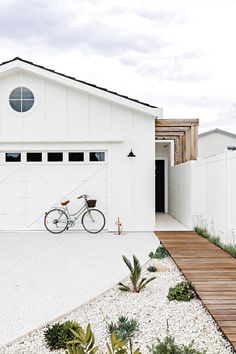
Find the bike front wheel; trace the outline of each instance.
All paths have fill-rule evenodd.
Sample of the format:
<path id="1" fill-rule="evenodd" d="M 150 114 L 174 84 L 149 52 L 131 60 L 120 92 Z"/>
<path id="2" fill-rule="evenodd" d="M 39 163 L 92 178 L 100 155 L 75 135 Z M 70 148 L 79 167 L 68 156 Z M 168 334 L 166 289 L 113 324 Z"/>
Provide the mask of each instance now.
<path id="1" fill-rule="evenodd" d="M 103 213 L 99 210 L 97 209 L 89 209 L 84 213 L 82 217 L 81 222 L 85 230 L 89 232 L 94 234 L 98 233 L 103 230 L 103 229 L 105 225 L 105 217 Z"/>
<path id="2" fill-rule="evenodd" d="M 68 217 L 65 211 L 60 209 L 59 209 L 56 208 L 51 210 L 45 214 L 44 223 L 46 229 L 50 232 L 54 234 L 58 234 L 61 233 L 67 229 L 69 222 Z"/>

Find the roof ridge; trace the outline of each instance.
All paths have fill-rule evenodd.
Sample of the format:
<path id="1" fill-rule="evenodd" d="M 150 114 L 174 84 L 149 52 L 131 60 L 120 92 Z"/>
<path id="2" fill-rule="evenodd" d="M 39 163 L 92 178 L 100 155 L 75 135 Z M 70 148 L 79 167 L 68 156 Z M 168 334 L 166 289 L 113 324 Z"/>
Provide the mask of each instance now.
<path id="1" fill-rule="evenodd" d="M 226 135 L 236 138 L 236 134 L 219 128 L 215 128 L 204 132 L 200 134 L 199 133 L 199 137 L 208 135 L 214 133 L 224 133 L 222 134 Z"/>
<path id="2" fill-rule="evenodd" d="M 25 63 L 39 68 L 50 72 L 63 77 L 70 79 L 95 88 L 109 93 L 115 95 L 129 100 L 148 107 L 153 108 L 159 108 L 155 106 L 149 104 L 130 97 L 118 93 L 96 85 L 82 80 L 76 79 L 76 78 L 56 71 L 52 69 L 47 68 L 38 64 L 36 64 L 32 62 L 21 58 L 17 56 L 17 57 L 14 58 L 10 60 L 0 63 L 0 66 L 2 66 L 17 60 L 21 61 Z"/>

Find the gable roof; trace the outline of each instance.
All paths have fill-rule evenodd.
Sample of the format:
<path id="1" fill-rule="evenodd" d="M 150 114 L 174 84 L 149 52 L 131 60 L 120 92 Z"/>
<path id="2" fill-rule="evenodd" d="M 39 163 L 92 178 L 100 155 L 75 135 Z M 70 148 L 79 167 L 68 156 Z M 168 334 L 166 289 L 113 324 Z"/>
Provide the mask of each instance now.
<path id="1" fill-rule="evenodd" d="M 16 57 L 10 60 L 0 63 L 0 73 L 5 70 L 1 70 L 1 67 L 6 67 L 6 70 L 10 70 L 8 65 L 16 63 L 15 67 L 20 67 L 27 70 L 25 65 L 30 66 L 35 69 L 40 69 L 38 70 L 43 71 L 48 74 L 52 74 L 60 78 L 67 79 L 74 82 L 87 86 L 89 88 L 94 89 L 101 93 L 111 95 L 110 100 L 112 96 L 115 101 L 119 98 L 129 103 L 128 105 L 132 103 L 144 108 L 138 110 L 146 111 L 144 113 L 151 113 L 151 115 L 161 117 L 162 113 L 162 109 L 144 102 L 138 100 L 118 93 L 96 85 L 75 78 L 53 70 L 45 67 L 23 59 L 19 57 Z M 90 93 L 93 93 L 90 89 Z M 107 96 L 103 98 L 108 98 Z M 118 102 L 121 103 L 123 102 Z"/>
<path id="2" fill-rule="evenodd" d="M 227 131 L 216 128 L 215 129 L 207 131 L 203 133 L 199 134 L 199 137 L 203 137 L 208 135 L 211 134 L 216 133 L 228 136 L 236 139 L 236 134 L 228 132 Z"/>

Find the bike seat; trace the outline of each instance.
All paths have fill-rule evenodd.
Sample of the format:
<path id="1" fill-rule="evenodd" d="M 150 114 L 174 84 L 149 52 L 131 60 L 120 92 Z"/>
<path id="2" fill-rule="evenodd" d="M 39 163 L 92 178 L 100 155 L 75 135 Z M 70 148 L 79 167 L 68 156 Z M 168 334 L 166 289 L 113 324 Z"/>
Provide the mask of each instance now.
<path id="1" fill-rule="evenodd" d="M 67 200 L 63 202 L 61 202 L 62 207 L 63 206 L 65 206 L 71 201 Z"/>

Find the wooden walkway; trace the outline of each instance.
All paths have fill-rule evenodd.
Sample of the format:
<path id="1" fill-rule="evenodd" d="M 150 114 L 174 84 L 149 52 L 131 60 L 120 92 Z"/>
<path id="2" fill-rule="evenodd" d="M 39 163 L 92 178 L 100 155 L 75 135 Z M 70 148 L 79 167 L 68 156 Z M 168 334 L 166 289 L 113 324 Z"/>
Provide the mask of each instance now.
<path id="1" fill-rule="evenodd" d="M 222 331 L 236 350 L 236 259 L 231 256 L 224 251 L 193 231 L 157 231 L 156 234 L 162 243 L 168 251 L 181 271 L 187 279 L 192 282 L 195 287 L 197 293 L 209 312 L 218 324 Z"/>

